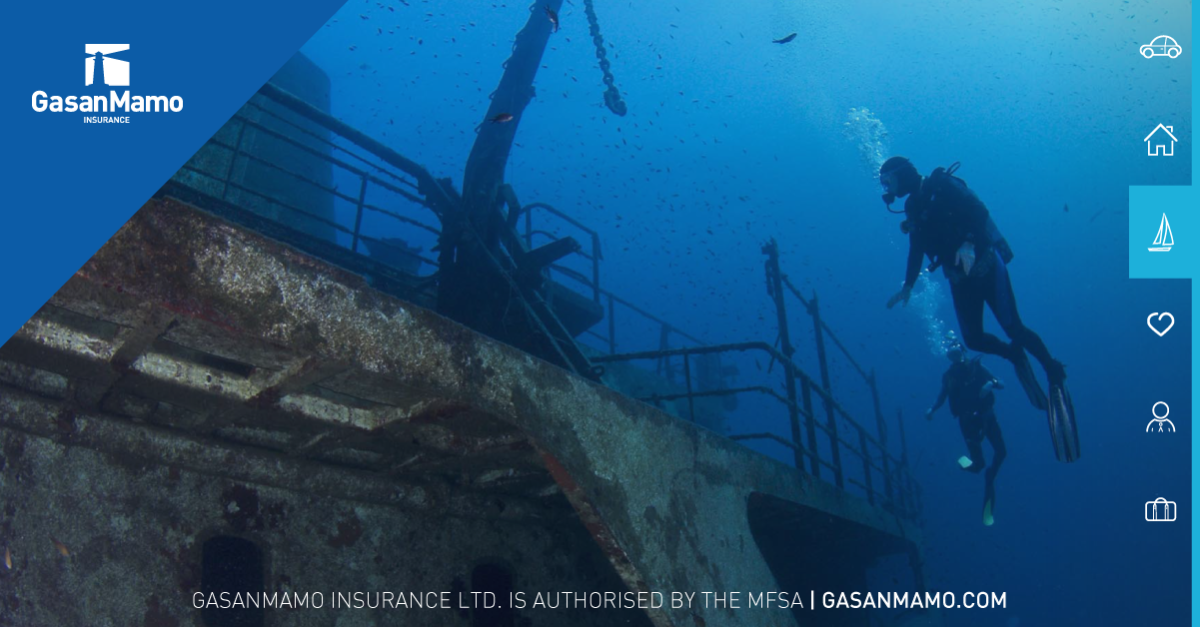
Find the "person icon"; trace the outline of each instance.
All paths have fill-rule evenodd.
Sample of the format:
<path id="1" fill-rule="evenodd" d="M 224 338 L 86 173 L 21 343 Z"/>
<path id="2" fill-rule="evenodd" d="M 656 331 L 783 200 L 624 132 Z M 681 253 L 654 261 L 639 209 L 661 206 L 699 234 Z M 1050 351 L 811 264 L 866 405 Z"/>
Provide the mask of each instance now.
<path id="1" fill-rule="evenodd" d="M 1146 433 L 1171 433 L 1175 432 L 1175 428 L 1172 422 L 1167 419 L 1170 409 L 1166 402 L 1158 401 L 1152 408 L 1152 412 L 1154 418 L 1147 426 Z M 1158 416 L 1157 409 L 1160 405 L 1164 407 L 1164 415 Z"/>

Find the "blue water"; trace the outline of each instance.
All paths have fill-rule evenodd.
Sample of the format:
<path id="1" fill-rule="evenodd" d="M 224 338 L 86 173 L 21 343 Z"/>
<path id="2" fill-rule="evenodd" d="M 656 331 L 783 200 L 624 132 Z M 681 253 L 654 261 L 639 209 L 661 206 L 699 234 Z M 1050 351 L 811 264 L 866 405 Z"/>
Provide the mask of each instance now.
<path id="1" fill-rule="evenodd" d="M 603 284 L 611 290 L 710 343 L 774 340 L 774 307 L 766 294 L 760 245 L 777 237 L 784 271 L 806 295 L 819 294 L 822 314 L 861 364 L 878 372 L 885 416 L 903 412 L 910 459 L 924 490 L 927 579 L 935 590 L 1007 592 L 1006 610 L 949 610 L 947 624 L 971 626 L 1185 624 L 1190 610 L 1190 288 L 1188 282 L 1127 280 L 1128 186 L 1187 184 L 1190 165 L 1191 6 L 1183 1 L 819 2 L 620 2 L 596 0 L 603 36 L 630 114 L 618 118 L 602 106 L 600 73 L 580 0 L 564 7 L 536 81 L 537 96 L 521 120 L 506 176 L 523 202 L 549 202 L 599 231 L 604 247 Z M 936 396 L 945 360 L 929 351 L 929 317 L 883 304 L 900 287 L 907 244 L 895 217 L 884 210 L 860 141 L 846 135 L 851 108 L 867 110 L 887 128 L 886 150 L 911 157 L 923 172 L 961 160 L 963 177 L 988 206 L 1017 254 L 1010 270 L 1022 316 L 1067 366 L 1081 432 L 1083 458 L 1071 466 L 1054 461 L 1044 417 L 1025 402 L 1008 365 L 990 356 L 984 363 L 1009 384 L 996 405 L 1010 454 L 998 479 L 997 525 L 981 526 L 982 478 L 957 471 L 954 460 L 966 452 L 956 425 L 944 408 L 930 424 L 920 417 Z M 332 114 L 461 186 L 463 166 L 515 35 L 530 15 L 528 3 L 385 1 L 351 1 L 302 50 L 332 77 Z M 874 425 L 870 397 L 844 358 L 832 348 L 832 387 L 864 424 Z M 731 432 L 789 432 L 782 407 L 747 397 L 728 426 Z M 793 298 L 791 324 L 800 363 L 816 374 L 811 321 Z M 656 348 L 658 328 L 626 321 L 619 334 L 620 352 Z M 1175 127 L 1175 157 L 1147 157 L 1142 140 L 1159 122 Z M 1186 51 L 1178 60 L 1139 57 L 1138 46 L 1162 34 L 1172 35 Z M 1154 401 L 1168 401 L 1178 433 L 1154 437 L 1143 432 Z M 956 329 L 945 280 L 937 273 L 928 314 Z M 1178 502 L 1179 523 L 1147 523 L 1143 504 L 1160 496 Z M 762 358 L 738 360 L 742 385 L 779 381 Z M 1144 320 L 1151 311 L 1172 311 L 1178 323 L 1164 339 L 1152 335 Z M 791 452 L 769 443 L 759 450 L 786 462 Z M 1139 225 L 1149 246 L 1159 225 Z M 788 45 L 770 43 L 793 31 L 799 35 Z M 889 444 L 899 450 L 894 423 Z"/>

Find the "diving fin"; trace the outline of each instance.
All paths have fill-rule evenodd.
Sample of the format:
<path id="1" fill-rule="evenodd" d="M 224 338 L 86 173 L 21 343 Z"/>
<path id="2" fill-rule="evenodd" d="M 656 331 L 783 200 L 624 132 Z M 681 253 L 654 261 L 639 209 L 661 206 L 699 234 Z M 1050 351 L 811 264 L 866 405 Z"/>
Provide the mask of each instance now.
<path id="1" fill-rule="evenodd" d="M 992 526 L 994 522 L 995 499 L 994 474 L 989 474 L 985 486 L 985 495 L 983 511 L 983 521 L 984 526 Z"/>
<path id="2" fill-rule="evenodd" d="M 1079 460 L 1080 454 L 1080 447 L 1072 400 L 1068 391 L 1063 383 L 1051 386 L 1050 392 L 1049 407 L 1047 412 L 1052 441 L 1057 459 L 1062 462 L 1069 463 Z"/>
<path id="3" fill-rule="evenodd" d="M 1016 347 L 1012 362 L 1016 371 L 1017 378 L 1032 404 L 1040 410 L 1047 410 L 1049 406 L 1046 396 L 1024 350 Z"/>
<path id="4" fill-rule="evenodd" d="M 960 457 L 957 461 L 961 469 L 973 473 L 979 473 L 986 467 L 983 463 L 975 461 L 965 455 Z"/>

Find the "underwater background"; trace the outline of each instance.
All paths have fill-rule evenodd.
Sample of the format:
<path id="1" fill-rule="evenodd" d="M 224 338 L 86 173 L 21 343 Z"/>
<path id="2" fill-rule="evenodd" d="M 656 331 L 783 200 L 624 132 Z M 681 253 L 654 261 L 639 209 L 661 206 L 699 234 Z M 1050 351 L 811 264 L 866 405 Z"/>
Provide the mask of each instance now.
<path id="1" fill-rule="evenodd" d="M 777 238 L 783 271 L 807 297 L 818 294 L 823 318 L 864 368 L 876 370 L 894 451 L 896 411 L 904 416 L 909 456 L 924 492 L 925 576 L 934 590 L 1006 592 L 1007 609 L 946 611 L 947 624 L 976 626 L 1182 624 L 1190 617 L 1190 282 L 1128 280 L 1127 228 L 1144 229 L 1149 247 L 1159 224 L 1128 224 L 1128 186 L 1188 184 L 1191 154 L 1191 5 L 1183 0 L 928 2 L 663 1 L 593 0 L 613 73 L 630 111 L 618 118 L 603 106 L 601 75 L 581 0 L 564 3 L 536 80 L 537 95 L 520 120 L 507 175 L 522 203 L 547 202 L 599 232 L 604 253 L 602 286 L 709 343 L 773 341 L 778 330 L 763 274 L 762 243 Z M 1022 318 L 1066 365 L 1081 432 L 1082 460 L 1070 465 L 1055 462 L 1044 415 L 1028 405 L 1007 362 L 988 356 L 983 363 L 1008 384 L 995 407 L 1010 452 L 997 481 L 996 526 L 980 524 L 983 477 L 960 472 L 954 460 L 966 452 L 956 423 L 944 407 L 930 423 L 921 417 L 936 397 L 947 362 L 935 349 L 945 330 L 957 328 L 945 279 L 933 273 L 906 309 L 883 306 L 902 282 L 907 241 L 879 198 L 877 164 L 894 153 L 909 156 L 923 173 L 959 161 L 961 175 L 986 204 L 1017 255 L 1009 268 Z M 523 2 L 352 0 L 301 50 L 331 77 L 331 114 L 460 186 L 466 159 L 518 30 L 539 6 Z M 747 396 L 728 420 L 727 433 L 790 433 L 783 406 Z M 874 425 L 869 389 L 831 346 L 832 390 L 863 424 Z M 798 363 L 816 374 L 811 322 L 793 298 L 788 305 Z M 657 349 L 658 327 L 631 319 L 621 322 L 619 352 Z M 779 368 L 749 356 L 736 362 L 739 385 L 779 384 Z M 1143 138 L 1162 122 L 1180 139 L 1173 157 L 1147 157 Z M 1177 523 L 1146 523 L 1143 505 L 1159 496 L 1179 503 Z M 1140 57 L 1138 47 L 1166 33 L 1185 50 L 1178 59 Z M 1168 402 L 1178 434 L 1145 434 L 1156 401 Z M 1146 328 L 1147 314 L 1169 310 L 1178 324 L 1162 339 Z M 788 464 L 792 453 L 766 442 L 754 447 Z M 988 330 L 1002 334 L 989 313 Z"/>

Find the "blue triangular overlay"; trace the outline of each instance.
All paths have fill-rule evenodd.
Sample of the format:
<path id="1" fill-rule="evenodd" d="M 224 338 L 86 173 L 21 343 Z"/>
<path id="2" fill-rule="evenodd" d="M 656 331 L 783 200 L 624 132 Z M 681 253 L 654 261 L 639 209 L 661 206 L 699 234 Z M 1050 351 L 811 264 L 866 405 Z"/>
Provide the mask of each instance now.
<path id="1" fill-rule="evenodd" d="M 141 0 L 97 3 L 69 0 L 56 2 L 18 2 L 5 5 L 2 32 L 9 54 L 0 109 L 4 126 L 3 199 L 0 203 L 0 267 L 4 285 L 0 300 L 0 344 L 6 341 L 344 4 L 344 0 L 210 0 L 201 4 Z M 178 96 L 179 112 L 35 112 L 35 91 L 64 98 L 126 92 L 131 96 Z M 104 79 L 118 82 L 128 75 L 128 86 L 86 85 L 87 68 L 97 57 L 84 51 L 88 44 L 129 44 L 129 49 L 112 54 L 111 66 Z M 128 123 L 84 123 L 87 116 L 129 117 Z"/>

